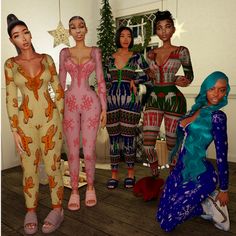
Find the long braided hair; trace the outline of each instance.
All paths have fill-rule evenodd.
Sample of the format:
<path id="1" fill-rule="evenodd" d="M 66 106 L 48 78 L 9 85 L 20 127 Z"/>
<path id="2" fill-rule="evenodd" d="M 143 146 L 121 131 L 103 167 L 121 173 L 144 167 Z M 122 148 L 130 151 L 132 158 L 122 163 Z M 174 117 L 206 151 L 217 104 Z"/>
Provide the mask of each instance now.
<path id="1" fill-rule="evenodd" d="M 212 141 L 212 112 L 216 111 L 228 104 L 228 96 L 230 89 L 228 78 L 223 72 L 217 71 L 207 76 L 201 86 L 200 91 L 198 95 L 195 100 L 195 104 L 193 105 L 191 109 L 183 118 L 190 116 L 198 110 L 201 109 L 199 114 L 196 120 L 191 124 L 191 128 L 199 132 L 189 132 L 188 137 L 185 142 L 184 149 L 185 147 L 185 152 L 183 156 L 184 169 L 182 172 L 183 180 L 190 180 L 196 181 L 198 176 L 206 170 L 204 163 L 202 162 L 202 158 L 206 156 L 206 151 L 208 146 L 206 146 L 206 140 L 209 141 L 207 145 Z M 226 80 L 227 85 L 227 89 L 226 94 L 223 98 L 218 104 L 214 105 L 208 105 L 207 95 L 207 91 L 213 87 L 219 79 Z M 175 147 L 170 155 L 174 155 L 179 148 L 180 147 Z M 179 141 L 177 145 L 181 145 Z"/>

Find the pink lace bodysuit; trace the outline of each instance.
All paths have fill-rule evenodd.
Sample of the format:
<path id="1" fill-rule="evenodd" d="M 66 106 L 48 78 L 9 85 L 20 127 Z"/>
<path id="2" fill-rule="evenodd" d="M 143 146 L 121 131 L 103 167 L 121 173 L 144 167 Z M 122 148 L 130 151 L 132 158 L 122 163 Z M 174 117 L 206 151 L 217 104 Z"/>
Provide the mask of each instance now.
<path id="1" fill-rule="evenodd" d="M 95 162 L 96 158 L 95 151 L 96 134 L 100 123 L 100 119 L 101 109 L 106 111 L 106 89 L 103 72 L 101 56 L 101 52 L 99 48 L 93 47 L 91 49 L 91 56 L 89 60 L 81 64 L 76 64 L 70 54 L 69 48 L 62 49 L 60 53 L 60 65 L 59 74 L 60 82 L 64 90 L 66 86 L 66 76 L 68 71 L 71 77 L 71 85 L 65 92 L 64 117 L 63 128 L 68 150 L 68 157 L 70 172 L 72 189 L 76 189 L 78 186 L 78 181 L 80 165 L 79 151 L 80 149 L 80 131 L 82 131 L 82 143 L 84 155 L 87 180 L 88 184 L 93 184 L 95 169 Z M 89 87 L 89 76 L 95 69 L 98 88 L 98 94 Z"/>

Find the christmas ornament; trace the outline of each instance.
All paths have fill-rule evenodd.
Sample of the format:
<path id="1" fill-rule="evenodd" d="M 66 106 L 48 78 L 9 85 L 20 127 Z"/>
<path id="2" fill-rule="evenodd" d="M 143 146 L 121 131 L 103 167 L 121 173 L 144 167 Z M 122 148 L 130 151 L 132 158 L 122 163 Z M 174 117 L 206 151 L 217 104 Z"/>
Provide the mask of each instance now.
<path id="1" fill-rule="evenodd" d="M 48 33 L 54 37 L 54 43 L 53 47 L 55 47 L 61 44 L 64 44 L 68 46 L 68 47 L 70 46 L 69 39 L 69 30 L 64 28 L 64 27 L 61 21 L 61 15 L 60 0 L 59 1 L 59 22 L 57 28 L 54 30 L 48 31 Z"/>
<path id="2" fill-rule="evenodd" d="M 69 41 L 69 30 L 65 29 L 61 21 L 59 21 L 59 23 L 56 29 L 54 30 L 48 31 L 48 33 L 52 35 L 54 38 L 54 43 L 53 47 L 55 47 L 61 44 L 66 44 L 64 45 L 70 46 Z"/>

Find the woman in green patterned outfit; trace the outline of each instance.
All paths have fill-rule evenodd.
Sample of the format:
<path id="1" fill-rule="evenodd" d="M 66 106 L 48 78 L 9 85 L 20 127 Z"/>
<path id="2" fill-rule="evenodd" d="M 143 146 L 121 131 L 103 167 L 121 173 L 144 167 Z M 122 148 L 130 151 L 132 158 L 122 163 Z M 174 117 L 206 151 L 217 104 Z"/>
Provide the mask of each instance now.
<path id="1" fill-rule="evenodd" d="M 149 55 L 149 65 L 152 72 L 155 73 L 155 78 L 153 79 L 154 89 L 147 101 L 147 102 L 144 114 L 144 125 L 143 129 L 144 133 L 144 147 L 148 157 L 153 176 L 158 176 L 158 158 L 154 149 L 158 135 L 159 137 L 160 128 L 163 118 L 165 125 L 165 131 L 167 146 L 169 151 L 175 146 L 176 140 L 176 132 L 177 122 L 180 117 L 186 113 L 186 100 L 184 96 L 176 86 L 186 87 L 193 81 L 193 74 L 189 51 L 185 46 L 175 46 L 171 44 L 171 38 L 175 31 L 173 19 L 171 13 L 168 11 L 158 11 L 156 14 L 156 35 L 162 40 L 163 44 L 161 47 L 152 50 Z M 176 74 L 181 66 L 183 66 L 184 76 L 176 75 Z M 171 163 L 174 164 L 175 160 Z"/>

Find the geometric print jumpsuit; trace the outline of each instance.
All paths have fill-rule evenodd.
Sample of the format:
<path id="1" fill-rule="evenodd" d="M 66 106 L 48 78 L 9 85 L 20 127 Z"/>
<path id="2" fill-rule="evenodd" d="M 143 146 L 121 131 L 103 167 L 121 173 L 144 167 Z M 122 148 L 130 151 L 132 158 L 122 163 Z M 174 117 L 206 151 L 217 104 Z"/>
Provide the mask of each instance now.
<path id="1" fill-rule="evenodd" d="M 6 60 L 5 65 L 6 91 L 6 102 L 8 115 L 12 131 L 17 131 L 21 138 L 24 152 L 20 155 L 23 172 L 23 190 L 27 209 L 33 209 L 37 208 L 38 198 L 39 183 L 38 168 L 39 164 L 42 158 L 45 164 L 45 169 L 48 176 L 52 203 L 52 208 L 61 207 L 63 195 L 63 187 L 62 176 L 60 170 L 60 160 L 62 141 L 62 127 L 63 101 L 64 93 L 60 85 L 53 60 L 48 54 L 42 54 L 41 65 L 41 69 L 35 77 L 30 77 L 24 70 L 22 66 L 16 63 L 13 57 Z M 48 89 L 50 83 L 55 93 L 55 101 L 52 101 Z M 22 97 L 22 103 L 18 108 L 18 103 L 17 90 L 20 90 Z"/>
<path id="2" fill-rule="evenodd" d="M 111 166 L 112 172 L 118 171 L 120 157 L 123 153 L 128 168 L 134 168 L 135 152 L 135 131 L 140 118 L 140 114 L 142 106 L 141 101 L 139 96 L 135 96 L 133 92 L 130 89 L 130 83 L 132 79 L 136 86 L 146 82 L 148 78 L 145 72 L 149 67 L 142 54 L 138 53 L 134 53 L 129 59 L 125 66 L 121 69 L 118 69 L 115 64 L 115 59 L 111 56 L 107 58 L 106 65 L 106 80 L 108 92 L 107 99 L 107 125 L 106 125 L 110 140 L 110 150 Z M 144 71 L 137 73 L 137 71 L 140 67 Z"/>
<path id="3" fill-rule="evenodd" d="M 143 126 L 144 140 L 144 146 L 150 165 L 151 171 L 154 176 L 158 175 L 158 158 L 155 149 L 156 140 L 159 135 L 160 129 L 163 119 L 164 119 L 166 141 L 169 152 L 175 146 L 176 140 L 176 133 L 177 123 L 180 117 L 186 113 L 186 100 L 184 96 L 174 83 L 178 78 L 183 77 L 192 82 L 193 78 L 193 74 L 189 51 L 186 47 L 180 46 L 176 50 L 172 51 L 166 61 L 162 65 L 158 65 L 154 60 L 149 60 L 150 69 L 155 73 L 155 78 L 153 81 L 154 88 L 146 103 L 144 114 L 144 122 Z M 180 76 L 176 75 L 182 64 L 184 76 Z"/>

